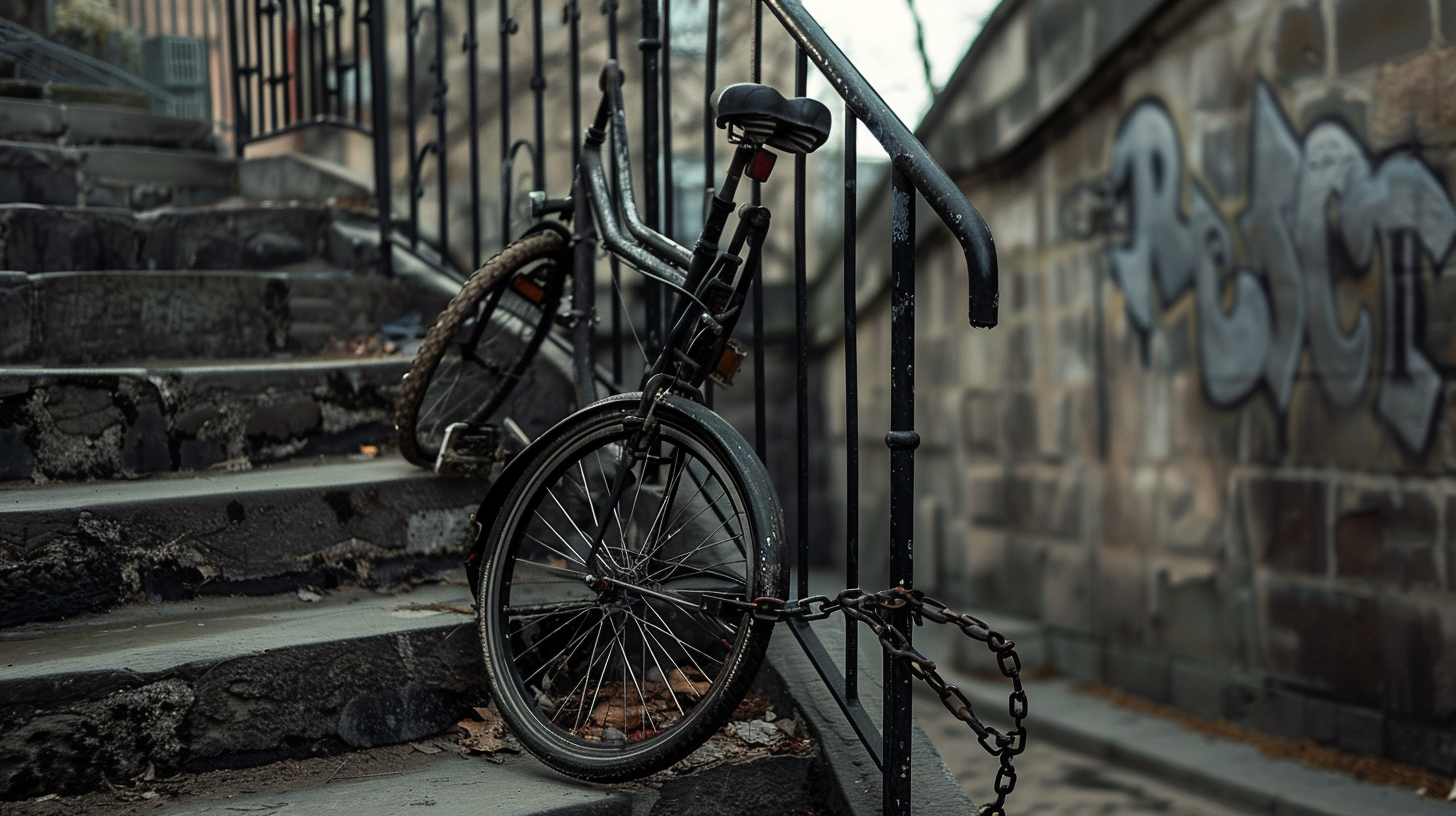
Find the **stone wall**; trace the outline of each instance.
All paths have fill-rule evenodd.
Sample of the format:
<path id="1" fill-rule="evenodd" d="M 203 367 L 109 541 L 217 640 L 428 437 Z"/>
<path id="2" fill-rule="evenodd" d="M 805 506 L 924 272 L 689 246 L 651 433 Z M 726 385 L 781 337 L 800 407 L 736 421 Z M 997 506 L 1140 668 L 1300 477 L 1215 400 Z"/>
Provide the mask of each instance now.
<path id="1" fill-rule="evenodd" d="M 1450 179 L 1456 146 L 1456 3 L 1449 0 L 1178 0 L 1162 3 L 1007 1 L 994 16 L 919 134 L 984 214 L 996 238 L 1001 271 L 1001 326 L 987 333 L 965 327 L 964 262 L 926 208 L 921 209 L 917 424 L 926 441 L 918 456 L 917 575 L 973 609 L 1021 614 L 1044 622 L 1056 668 L 1210 716 L 1224 716 L 1279 733 L 1456 774 L 1456 290 L 1456 212 Z M 888 424 L 887 298 L 866 298 L 860 352 L 866 524 L 882 530 L 887 481 L 880 438 Z M 842 388 L 831 381 L 825 408 L 832 451 L 843 451 Z M 884 246 L 862 242 L 862 285 L 874 290 L 889 257 Z M 833 341 L 825 371 L 843 370 L 843 341 Z"/>

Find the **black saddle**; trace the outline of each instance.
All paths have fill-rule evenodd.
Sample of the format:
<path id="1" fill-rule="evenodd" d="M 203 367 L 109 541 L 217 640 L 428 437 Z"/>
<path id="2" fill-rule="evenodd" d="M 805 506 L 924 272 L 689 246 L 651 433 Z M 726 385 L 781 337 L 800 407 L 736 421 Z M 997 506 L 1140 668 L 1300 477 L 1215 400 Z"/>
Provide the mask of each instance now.
<path id="1" fill-rule="evenodd" d="M 829 108 L 812 98 L 786 98 L 774 88 L 762 84 L 741 83 L 725 86 L 716 92 L 713 99 L 717 127 L 729 129 L 730 140 L 770 146 L 794 154 L 809 154 L 824 144 L 830 132 L 832 120 Z"/>

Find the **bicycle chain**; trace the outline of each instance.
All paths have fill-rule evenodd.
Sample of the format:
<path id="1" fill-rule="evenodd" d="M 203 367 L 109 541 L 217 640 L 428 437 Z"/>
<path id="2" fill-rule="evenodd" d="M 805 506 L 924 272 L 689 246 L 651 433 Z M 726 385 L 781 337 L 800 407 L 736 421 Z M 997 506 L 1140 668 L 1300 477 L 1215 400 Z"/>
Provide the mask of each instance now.
<path id="1" fill-rule="evenodd" d="M 964 722 L 976 733 L 980 746 L 1001 762 L 993 786 L 997 800 L 980 808 L 980 816 L 1006 816 L 1004 803 L 1015 787 L 1017 777 L 1012 758 L 1025 751 L 1027 735 L 1023 722 L 1028 712 L 1028 700 L 1020 677 L 1021 663 L 1013 642 L 991 629 L 987 623 L 968 614 L 958 613 L 920 591 L 897 586 L 873 594 L 857 588 L 845 589 L 832 599 L 824 594 L 792 601 L 769 597 L 758 598 L 751 603 L 725 598 L 713 598 L 724 605 L 749 611 L 758 619 L 776 622 L 792 617 L 810 621 L 826 619 L 836 611 L 867 625 L 873 631 L 888 654 L 907 661 L 913 675 L 927 684 L 953 716 Z M 994 653 L 1001 673 L 1011 680 L 1013 687 L 1008 700 L 1008 711 L 1014 727 L 1005 733 L 983 723 L 974 712 L 970 700 L 954 685 L 946 682 L 936 670 L 936 663 L 914 649 L 907 636 L 888 622 L 878 611 L 908 608 L 917 626 L 927 620 L 939 624 L 955 624 L 966 636 L 983 643 Z"/>

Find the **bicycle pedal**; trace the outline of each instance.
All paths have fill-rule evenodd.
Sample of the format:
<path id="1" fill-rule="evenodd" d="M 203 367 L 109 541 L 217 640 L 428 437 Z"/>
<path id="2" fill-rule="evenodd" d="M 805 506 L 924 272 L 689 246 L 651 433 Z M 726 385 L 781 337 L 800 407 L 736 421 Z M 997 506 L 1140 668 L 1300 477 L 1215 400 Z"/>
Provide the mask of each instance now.
<path id="1" fill-rule="evenodd" d="M 492 479 L 499 475 L 506 455 L 500 430 L 498 426 L 457 422 L 447 426 L 434 469 L 440 475 L 459 478 Z"/>
<path id="2" fill-rule="evenodd" d="M 748 353 L 747 347 L 730 337 L 715 368 L 709 372 L 709 379 L 720 387 L 731 387 L 734 379 Z"/>

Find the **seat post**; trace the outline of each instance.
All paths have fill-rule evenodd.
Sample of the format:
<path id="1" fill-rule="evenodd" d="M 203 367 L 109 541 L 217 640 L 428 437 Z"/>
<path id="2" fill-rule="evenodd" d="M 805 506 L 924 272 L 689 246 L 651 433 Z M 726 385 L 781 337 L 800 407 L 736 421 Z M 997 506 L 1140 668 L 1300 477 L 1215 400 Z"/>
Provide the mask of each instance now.
<path id="1" fill-rule="evenodd" d="M 757 146 L 745 143 L 739 145 L 733 156 L 721 189 L 709 201 L 709 212 L 699 237 L 694 247 L 691 261 L 685 278 L 684 287 L 691 292 L 696 292 L 718 254 L 720 238 L 726 225 L 727 217 L 734 210 L 733 200 L 737 187 L 745 168 L 759 150 Z M 689 306 L 686 297 L 679 297 L 670 325 L 675 325 Z"/>
<path id="2" fill-rule="evenodd" d="M 717 196 L 731 203 L 735 196 L 737 187 L 745 168 L 759 150 L 759 146 L 747 143 L 740 143 L 733 156 L 724 181 Z"/>

